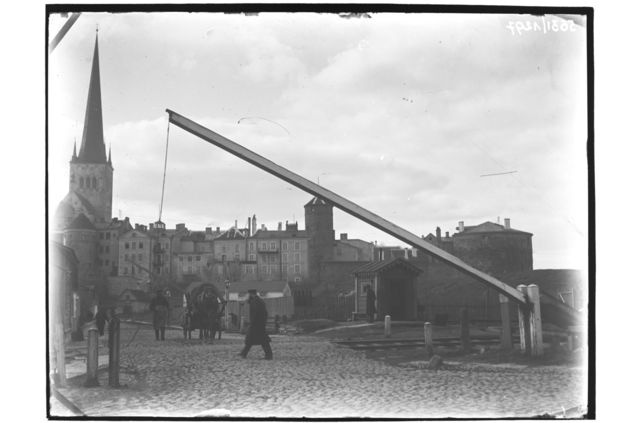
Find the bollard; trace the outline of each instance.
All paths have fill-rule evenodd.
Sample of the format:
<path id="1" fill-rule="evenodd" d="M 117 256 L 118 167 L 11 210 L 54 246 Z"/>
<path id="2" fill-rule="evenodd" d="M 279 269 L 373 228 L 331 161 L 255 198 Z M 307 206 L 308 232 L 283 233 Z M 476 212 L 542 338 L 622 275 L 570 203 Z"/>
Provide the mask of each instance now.
<path id="1" fill-rule="evenodd" d="M 120 351 L 120 321 L 117 317 L 113 316 L 109 322 L 109 328 L 108 333 L 109 337 L 108 341 L 109 347 L 109 386 L 113 388 L 119 387 Z"/>
<path id="2" fill-rule="evenodd" d="M 90 387 L 99 386 L 97 374 L 98 370 L 98 329 L 94 326 L 88 329 L 87 344 L 88 344 L 87 359 L 87 366 L 86 379 L 84 385 L 86 387 Z"/>
<path id="3" fill-rule="evenodd" d="M 387 315 L 385 316 L 384 325 L 384 336 L 386 337 L 390 337 L 391 333 L 391 316 Z"/>
<path id="4" fill-rule="evenodd" d="M 469 320 L 468 309 L 465 307 L 460 310 L 460 327 L 461 347 L 463 352 L 468 353 L 470 350 L 470 337 Z"/>
<path id="5" fill-rule="evenodd" d="M 532 284 L 527 287 L 527 295 L 531 305 L 530 310 L 530 318 L 529 318 L 531 342 L 531 354 L 534 356 L 539 356 L 543 355 L 543 339 L 540 305 L 539 286 Z"/>
<path id="6" fill-rule="evenodd" d="M 434 352 L 433 343 L 432 330 L 431 323 L 429 322 L 425 322 L 424 325 L 424 332 L 425 346 L 427 354 L 427 358 L 431 358 L 432 357 Z"/>
<path id="7" fill-rule="evenodd" d="M 511 350 L 513 345 L 512 346 L 511 329 L 509 311 L 509 298 L 499 293 L 499 297 L 501 312 L 502 331 L 501 336 L 501 348 L 504 350 Z"/>

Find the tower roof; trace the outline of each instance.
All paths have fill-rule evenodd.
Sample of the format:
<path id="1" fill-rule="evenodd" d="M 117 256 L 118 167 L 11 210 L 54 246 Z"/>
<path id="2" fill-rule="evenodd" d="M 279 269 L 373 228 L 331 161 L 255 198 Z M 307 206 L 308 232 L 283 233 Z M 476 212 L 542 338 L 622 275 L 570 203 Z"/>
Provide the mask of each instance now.
<path id="1" fill-rule="evenodd" d="M 96 33 L 95 45 L 89 87 L 82 140 L 79 154 L 77 158 L 77 162 L 92 163 L 106 163 L 105 144 L 104 145 L 102 114 L 99 63 L 98 37 Z"/>
<path id="2" fill-rule="evenodd" d="M 315 206 L 319 205 L 326 206 L 330 206 L 330 204 L 328 202 L 321 198 L 316 196 L 317 197 L 313 197 L 304 207 L 311 206 Z"/>

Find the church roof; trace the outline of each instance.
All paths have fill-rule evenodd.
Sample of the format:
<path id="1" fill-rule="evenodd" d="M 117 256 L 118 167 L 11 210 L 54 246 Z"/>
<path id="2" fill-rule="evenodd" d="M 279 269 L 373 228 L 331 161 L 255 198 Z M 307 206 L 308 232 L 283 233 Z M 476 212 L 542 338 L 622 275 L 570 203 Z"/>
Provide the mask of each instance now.
<path id="1" fill-rule="evenodd" d="M 84 127 L 79 155 L 73 160 L 83 163 L 107 163 L 106 158 L 103 131 L 100 82 L 99 61 L 98 38 L 96 34 L 94 51 L 86 109 Z"/>
<path id="2" fill-rule="evenodd" d="M 83 213 L 80 213 L 70 224 L 65 230 L 96 230 L 95 226 L 91 222 Z"/>

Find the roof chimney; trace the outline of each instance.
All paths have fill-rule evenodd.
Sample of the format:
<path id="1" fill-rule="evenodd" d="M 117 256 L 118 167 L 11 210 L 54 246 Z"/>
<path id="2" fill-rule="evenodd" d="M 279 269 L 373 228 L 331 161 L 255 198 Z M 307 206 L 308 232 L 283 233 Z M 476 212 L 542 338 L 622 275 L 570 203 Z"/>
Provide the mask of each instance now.
<path id="1" fill-rule="evenodd" d="M 248 217 L 247 222 L 247 232 L 248 236 L 251 236 L 251 217 Z"/>
<path id="2" fill-rule="evenodd" d="M 278 231 L 282 231 L 282 222 L 278 222 Z"/>
<path id="3" fill-rule="evenodd" d="M 442 240 L 441 239 L 441 229 L 442 228 L 438 227 L 436 229 L 436 236 L 438 241 Z"/>
<path id="4" fill-rule="evenodd" d="M 448 238 L 449 238 L 449 233 L 447 230 L 445 233 L 445 237 Z"/>
<path id="5" fill-rule="evenodd" d="M 206 226 L 205 231 L 207 234 L 211 234 L 212 233 L 212 229 L 211 227 L 207 227 Z"/>
<path id="6" fill-rule="evenodd" d="M 234 228 L 238 229 L 237 228 L 238 225 L 237 224 L 237 219 L 236 219 L 234 224 Z"/>
<path id="7" fill-rule="evenodd" d="M 505 229 L 511 229 L 510 224 L 510 218 L 505 218 L 504 221 L 504 225 Z"/>
<path id="8" fill-rule="evenodd" d="M 459 232 L 463 232 L 464 230 L 464 223 L 463 221 L 459 221 L 459 223 L 458 228 L 457 228 Z"/>
<path id="9" fill-rule="evenodd" d="M 220 231 L 220 227 L 216 227 L 216 233 L 219 233 Z"/>
<path id="10" fill-rule="evenodd" d="M 348 238 L 348 234 L 346 233 L 341 233 L 340 236 L 340 240 L 343 241 L 347 240 Z"/>

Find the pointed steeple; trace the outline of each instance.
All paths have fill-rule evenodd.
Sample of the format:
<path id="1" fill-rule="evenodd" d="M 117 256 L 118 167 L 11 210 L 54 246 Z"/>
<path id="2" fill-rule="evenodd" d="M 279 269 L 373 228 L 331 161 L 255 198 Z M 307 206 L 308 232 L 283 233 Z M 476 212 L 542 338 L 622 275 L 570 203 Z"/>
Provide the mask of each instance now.
<path id="1" fill-rule="evenodd" d="M 74 161 L 78 160 L 77 159 L 76 145 L 76 141 L 74 139 L 74 146 L 72 158 L 71 160 Z"/>
<path id="2" fill-rule="evenodd" d="M 78 162 L 91 163 L 106 163 L 103 129 L 101 101 L 99 62 L 98 36 L 96 31 L 96 36 L 89 88 L 82 141 L 78 158 Z"/>

